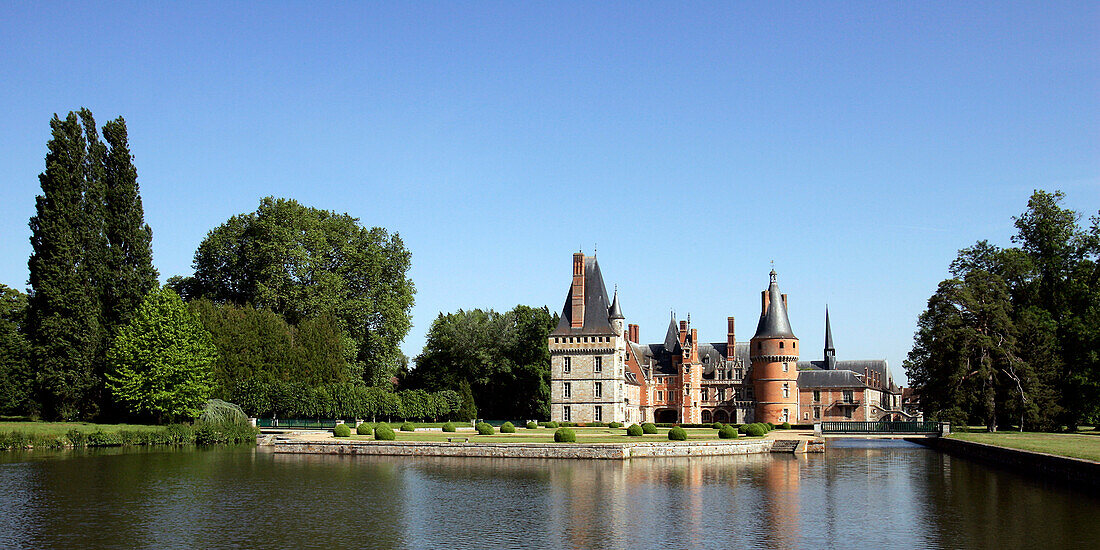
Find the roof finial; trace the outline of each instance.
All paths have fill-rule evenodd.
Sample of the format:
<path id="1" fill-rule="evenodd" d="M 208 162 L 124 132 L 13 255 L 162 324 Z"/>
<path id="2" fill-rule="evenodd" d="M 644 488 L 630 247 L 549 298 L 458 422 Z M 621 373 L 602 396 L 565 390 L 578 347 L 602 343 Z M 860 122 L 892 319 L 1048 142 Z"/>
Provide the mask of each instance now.
<path id="1" fill-rule="evenodd" d="M 594 248 L 593 257 L 595 257 L 597 255 L 598 251 L 598 243 L 594 243 Z"/>

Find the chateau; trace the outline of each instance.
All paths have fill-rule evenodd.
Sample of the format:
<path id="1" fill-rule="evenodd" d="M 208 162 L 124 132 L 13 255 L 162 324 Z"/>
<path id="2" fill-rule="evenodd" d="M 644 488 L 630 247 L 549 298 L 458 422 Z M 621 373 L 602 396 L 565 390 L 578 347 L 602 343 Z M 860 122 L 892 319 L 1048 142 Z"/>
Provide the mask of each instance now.
<path id="1" fill-rule="evenodd" d="M 793 333 L 787 313 L 788 297 L 780 292 L 775 271 L 771 271 L 769 285 L 761 294 L 761 312 L 754 336 L 747 342 L 735 341 L 735 317 L 727 317 L 726 341 L 714 343 L 702 342 L 689 320 L 671 319 L 662 343 L 640 344 L 638 324 L 626 324 L 616 291 L 610 301 L 597 259 L 580 253 L 573 254 L 571 283 L 557 328 L 548 336 L 551 359 L 551 419 L 576 422 L 669 422 L 692 423 L 727 422 L 807 423 L 825 420 L 873 420 L 910 418 L 901 406 L 902 389 L 893 384 L 886 360 L 836 361 L 827 311 L 824 357 L 822 361 L 799 361 L 799 340 Z"/>

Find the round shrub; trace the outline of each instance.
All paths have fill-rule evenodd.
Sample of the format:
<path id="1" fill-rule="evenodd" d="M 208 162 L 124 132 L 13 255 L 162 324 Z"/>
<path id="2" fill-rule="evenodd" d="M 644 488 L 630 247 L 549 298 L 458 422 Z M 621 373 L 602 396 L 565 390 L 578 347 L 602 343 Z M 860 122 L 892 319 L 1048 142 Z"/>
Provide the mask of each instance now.
<path id="1" fill-rule="evenodd" d="M 339 437 L 349 437 L 351 434 L 351 428 L 346 424 L 342 423 L 336 425 L 333 430 L 334 436 Z"/>
<path id="2" fill-rule="evenodd" d="M 441 428 L 443 432 L 456 432 L 456 425 L 452 422 L 446 422 Z"/>
<path id="3" fill-rule="evenodd" d="M 546 422 L 541 425 L 546 428 L 555 429 L 559 427 L 557 422 L 551 421 L 550 422 Z"/>
<path id="4" fill-rule="evenodd" d="M 491 435 L 494 433 L 494 429 L 489 423 L 481 422 L 476 424 L 475 428 L 479 435 Z"/>
<path id="5" fill-rule="evenodd" d="M 775 429 L 775 425 L 773 423 L 769 422 L 765 424 L 766 427 L 769 432 Z"/>
<path id="6" fill-rule="evenodd" d="M 608 424 L 609 429 L 610 428 L 622 428 L 624 424 L 617 422 L 612 422 Z"/>
<path id="7" fill-rule="evenodd" d="M 755 423 L 747 425 L 746 435 L 754 437 L 759 437 L 765 435 L 767 431 L 766 426 L 760 423 Z"/>
<path id="8" fill-rule="evenodd" d="M 500 426 L 500 433 L 516 433 L 516 429 L 513 423 L 509 422 L 506 422 Z"/>
<path id="9" fill-rule="evenodd" d="M 356 429 L 357 435 L 371 435 L 373 431 L 368 423 L 364 422 L 359 424 Z"/>
<path id="10" fill-rule="evenodd" d="M 787 430 L 791 429 L 791 425 L 789 422 L 785 422 L 781 424 L 780 428 L 786 430 Z"/>
<path id="11" fill-rule="evenodd" d="M 643 436 L 643 428 L 637 424 L 632 424 L 627 428 L 626 432 L 628 436 L 634 437 Z"/>
<path id="12" fill-rule="evenodd" d="M 730 426 L 724 426 L 718 430 L 718 435 L 720 439 L 734 439 L 737 437 L 738 431 Z"/>
<path id="13" fill-rule="evenodd" d="M 749 424 L 745 424 L 743 425 L 742 425 L 737 428 L 739 433 L 742 434 L 747 434 Z"/>
<path id="14" fill-rule="evenodd" d="M 415 431 L 415 425 L 410 422 L 404 422 L 400 427 L 401 432 L 402 431 L 411 432 Z"/>
<path id="15" fill-rule="evenodd" d="M 558 428 L 555 432 L 554 436 L 555 442 L 561 443 L 572 442 L 576 442 L 576 437 L 575 433 L 572 429 L 568 428 Z"/>
<path id="16" fill-rule="evenodd" d="M 722 429 L 726 425 L 720 422 L 714 422 L 711 426 L 713 429 L 718 430 Z"/>
<path id="17" fill-rule="evenodd" d="M 652 423 L 645 423 L 641 426 L 644 434 L 654 434 L 658 433 L 656 425 Z"/>
<path id="18" fill-rule="evenodd" d="M 538 428 L 538 424 L 533 421 L 529 421 L 531 422 L 527 422 L 526 427 L 528 429 L 536 429 Z"/>
<path id="19" fill-rule="evenodd" d="M 668 439 L 676 441 L 685 441 L 687 438 L 687 434 L 685 430 L 681 427 L 675 425 L 668 433 Z"/>
<path id="20" fill-rule="evenodd" d="M 393 429 L 387 423 L 381 423 L 374 427 L 374 434 L 375 440 L 384 440 L 391 441 L 396 439 L 396 435 Z"/>

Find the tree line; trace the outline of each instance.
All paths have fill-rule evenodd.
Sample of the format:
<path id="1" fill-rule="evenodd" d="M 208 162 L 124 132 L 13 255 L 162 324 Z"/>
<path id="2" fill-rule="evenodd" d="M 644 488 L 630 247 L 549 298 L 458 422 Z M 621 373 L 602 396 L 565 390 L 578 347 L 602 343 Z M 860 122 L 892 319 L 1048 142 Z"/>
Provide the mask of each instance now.
<path id="1" fill-rule="evenodd" d="M 1082 226 L 1080 214 L 1062 206 L 1063 192 L 1034 191 L 1023 214 L 1013 219 L 1017 232 L 1012 241 L 1016 246 L 1001 248 L 984 240 L 960 251 L 950 267 L 951 277 L 941 282 L 919 318 L 913 347 L 904 365 L 926 415 L 932 420 L 945 420 L 957 424 L 984 424 L 990 432 L 1008 424 L 1022 430 L 1052 430 L 1100 423 L 1100 214 L 1091 218 L 1089 226 Z"/>

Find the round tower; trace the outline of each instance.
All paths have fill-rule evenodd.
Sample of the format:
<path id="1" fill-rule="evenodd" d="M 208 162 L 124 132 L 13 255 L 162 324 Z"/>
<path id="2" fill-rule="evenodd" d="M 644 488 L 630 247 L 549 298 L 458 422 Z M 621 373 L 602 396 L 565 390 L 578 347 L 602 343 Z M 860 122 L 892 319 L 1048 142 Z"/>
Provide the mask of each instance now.
<path id="1" fill-rule="evenodd" d="M 798 341 L 791 328 L 787 312 L 787 296 L 779 291 L 776 272 L 771 270 L 769 288 L 762 292 L 762 310 L 756 333 L 750 341 L 750 359 L 753 371 L 753 384 L 755 395 L 755 421 L 777 424 L 796 421 L 798 413 L 798 392 L 797 383 Z"/>
<path id="2" fill-rule="evenodd" d="M 617 297 L 617 289 L 616 287 L 612 304 L 609 309 L 609 321 L 612 327 L 612 328 L 619 337 L 624 337 L 625 333 L 625 318 L 621 311 Z"/>

